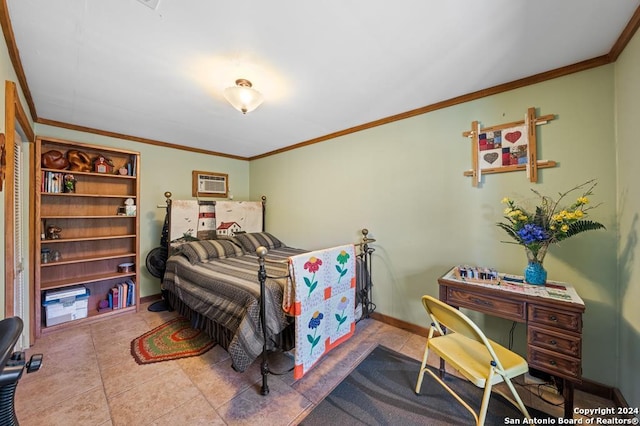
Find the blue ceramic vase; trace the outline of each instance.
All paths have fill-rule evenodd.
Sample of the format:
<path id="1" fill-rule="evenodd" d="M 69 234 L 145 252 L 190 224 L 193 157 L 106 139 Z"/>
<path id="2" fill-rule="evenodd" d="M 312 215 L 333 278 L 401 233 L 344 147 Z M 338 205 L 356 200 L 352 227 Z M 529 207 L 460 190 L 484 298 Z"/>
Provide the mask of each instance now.
<path id="1" fill-rule="evenodd" d="M 528 284 L 539 285 L 545 285 L 547 278 L 547 272 L 543 266 L 541 262 L 530 261 L 524 271 L 525 280 Z"/>

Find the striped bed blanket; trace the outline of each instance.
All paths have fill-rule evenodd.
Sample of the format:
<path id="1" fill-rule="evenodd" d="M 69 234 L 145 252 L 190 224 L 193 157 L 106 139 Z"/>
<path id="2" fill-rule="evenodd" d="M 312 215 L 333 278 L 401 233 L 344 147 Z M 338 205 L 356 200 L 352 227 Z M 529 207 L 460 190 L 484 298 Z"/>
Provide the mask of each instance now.
<path id="1" fill-rule="evenodd" d="M 187 257 L 179 254 L 170 257 L 167 261 L 163 284 L 164 288 L 173 293 L 192 310 L 230 330 L 232 337 L 227 349 L 235 369 L 242 372 L 262 353 L 263 344 L 262 329 L 260 322 L 260 285 L 258 281 L 258 257 L 254 254 L 247 254 L 214 259 L 191 263 Z M 287 283 L 288 267 L 287 259 L 307 251 L 288 247 L 269 249 L 265 264 L 268 276 L 265 287 L 266 325 L 268 337 L 276 335 L 286 328 L 292 320 L 282 310 L 283 291 Z"/>
<path id="2" fill-rule="evenodd" d="M 295 339 L 297 364 L 294 376 L 299 378 L 325 353 L 350 336 L 354 329 L 354 305 L 359 302 L 356 290 L 362 289 L 362 282 L 355 284 L 356 266 L 356 258 L 353 245 L 344 246 L 312 252 L 284 246 L 269 249 L 264 262 L 268 278 L 265 285 L 266 332 L 269 346 L 280 348 L 281 338 L 291 335 L 282 332 L 295 322 L 296 328 Z M 230 355 L 235 370 L 243 372 L 262 354 L 263 336 L 260 315 L 260 284 L 258 280 L 259 263 L 257 255 L 246 251 L 227 241 L 194 241 L 181 245 L 177 253 L 167 260 L 163 283 L 164 289 L 169 292 L 169 299 L 180 313 L 189 317 L 194 327 L 203 329 L 215 339 Z M 307 285 L 309 269 L 304 267 L 310 258 L 323 259 L 325 266 L 319 270 L 318 281 L 311 293 L 312 297 L 301 297 L 311 289 Z M 322 309 L 325 322 L 309 316 Z M 315 337 L 309 341 L 310 326 Z M 302 286 L 303 291 L 296 291 L 295 286 Z M 362 274 L 358 274 L 358 282 L 363 278 Z M 294 305 L 298 306 L 297 312 L 292 309 Z M 340 324 L 333 324 L 335 318 Z M 316 261 L 312 269 L 319 265 Z M 322 343 L 318 338 L 322 334 Z"/>

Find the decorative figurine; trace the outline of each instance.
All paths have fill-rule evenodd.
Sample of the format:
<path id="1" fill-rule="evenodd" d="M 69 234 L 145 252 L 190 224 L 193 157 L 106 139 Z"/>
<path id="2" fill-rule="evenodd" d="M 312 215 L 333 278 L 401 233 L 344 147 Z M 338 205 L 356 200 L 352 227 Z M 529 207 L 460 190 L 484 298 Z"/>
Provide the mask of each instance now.
<path id="1" fill-rule="evenodd" d="M 101 173 L 112 173 L 114 165 L 112 161 L 108 158 L 103 155 L 99 155 L 94 162 L 94 172 Z"/>
<path id="2" fill-rule="evenodd" d="M 136 207 L 134 203 L 134 200 L 130 198 L 129 198 L 124 201 L 125 206 L 125 215 L 128 216 L 135 216 L 136 214 Z"/>
<path id="3" fill-rule="evenodd" d="M 69 164 L 69 170 L 73 171 L 86 172 L 92 172 L 91 161 L 90 157 L 87 153 L 77 150 L 69 150 L 67 153 L 67 157 Z"/>
<path id="4" fill-rule="evenodd" d="M 99 156 L 94 163 L 94 171 L 100 173 L 107 173 L 108 171 L 108 165 L 104 157 L 103 156 Z"/>
<path id="5" fill-rule="evenodd" d="M 51 225 L 47 227 L 47 239 L 60 239 L 60 234 L 62 230 L 63 229 L 59 227 L 54 225 Z"/>
<path id="6" fill-rule="evenodd" d="M 63 170 L 61 169 L 66 169 L 69 165 L 68 161 L 65 157 L 62 152 L 55 150 L 51 150 L 42 154 L 42 164 L 45 168 Z"/>

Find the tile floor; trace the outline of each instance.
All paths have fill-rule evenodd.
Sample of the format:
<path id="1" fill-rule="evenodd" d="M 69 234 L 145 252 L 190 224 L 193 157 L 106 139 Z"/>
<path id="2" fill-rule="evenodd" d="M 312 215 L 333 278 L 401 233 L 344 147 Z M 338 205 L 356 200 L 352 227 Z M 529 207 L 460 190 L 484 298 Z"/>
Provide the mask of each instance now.
<path id="1" fill-rule="evenodd" d="M 270 395 L 262 396 L 259 391 L 262 382 L 258 361 L 242 374 L 231 370 L 229 356 L 218 346 L 201 356 L 139 366 L 130 354 L 130 343 L 132 339 L 174 317 L 174 312 L 149 312 L 145 304 L 138 313 L 48 334 L 40 339 L 27 352 L 27 358 L 34 353 L 44 353 L 44 362 L 40 371 L 22 376 L 16 391 L 16 411 L 21 426 L 82 425 L 295 425 L 343 379 L 378 343 L 417 359 L 421 359 L 425 338 L 371 319 L 360 321 L 352 338 L 330 353 L 313 370 L 300 380 L 294 382 L 292 373 L 269 377 Z M 545 403 L 527 389 L 519 387 L 520 394 L 526 404 L 559 416 L 563 409 Z M 613 406 L 612 402 L 576 391 L 576 406 L 591 408 Z M 270 365 L 274 370 L 279 367 L 275 361 Z"/>

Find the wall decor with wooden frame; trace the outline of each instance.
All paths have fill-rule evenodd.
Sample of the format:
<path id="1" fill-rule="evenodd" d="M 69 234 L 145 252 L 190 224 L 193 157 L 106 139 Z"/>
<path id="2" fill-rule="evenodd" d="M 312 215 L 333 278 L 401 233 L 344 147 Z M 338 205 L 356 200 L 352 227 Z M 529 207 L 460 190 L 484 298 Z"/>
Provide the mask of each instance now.
<path id="1" fill-rule="evenodd" d="M 484 128 L 481 127 L 478 121 L 472 121 L 471 130 L 463 132 L 463 136 L 471 138 L 472 169 L 464 172 L 464 176 L 472 176 L 472 186 L 477 187 L 481 181 L 483 174 L 488 174 L 518 171 L 526 171 L 529 182 L 538 182 L 538 169 L 554 167 L 558 164 L 553 160 L 537 160 L 537 126 L 548 123 L 556 117 L 552 114 L 537 117 L 535 107 L 527 109 L 524 120 L 496 125 Z"/>
<path id="2" fill-rule="evenodd" d="M 229 185 L 228 178 L 228 174 L 219 173 L 193 170 L 192 173 L 192 196 L 197 197 L 220 197 L 224 198 L 228 197 L 228 191 Z"/>

